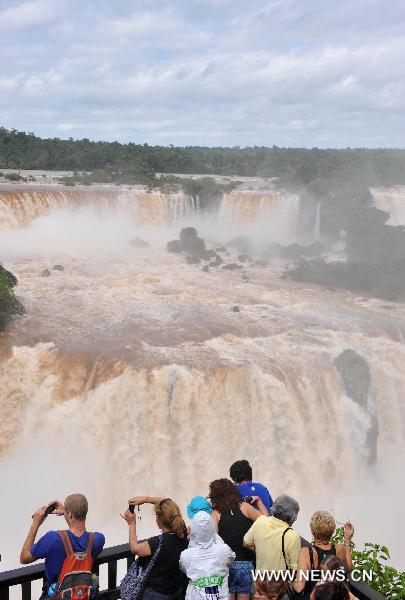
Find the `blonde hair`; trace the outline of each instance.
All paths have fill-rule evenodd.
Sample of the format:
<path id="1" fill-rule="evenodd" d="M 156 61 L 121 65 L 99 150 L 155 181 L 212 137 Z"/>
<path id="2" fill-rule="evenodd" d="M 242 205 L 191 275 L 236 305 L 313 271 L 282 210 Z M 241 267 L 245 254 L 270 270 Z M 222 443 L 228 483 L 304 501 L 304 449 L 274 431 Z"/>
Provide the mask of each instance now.
<path id="1" fill-rule="evenodd" d="M 167 498 L 155 505 L 155 513 L 159 520 L 161 526 L 167 529 L 172 533 L 176 534 L 178 538 L 182 539 L 185 537 L 186 527 L 178 506 L 174 501 L 169 498 Z"/>
<path id="2" fill-rule="evenodd" d="M 310 522 L 310 527 L 314 540 L 329 542 L 335 530 L 336 526 L 335 521 L 333 517 L 329 512 L 325 511 L 316 511 L 312 516 Z"/>

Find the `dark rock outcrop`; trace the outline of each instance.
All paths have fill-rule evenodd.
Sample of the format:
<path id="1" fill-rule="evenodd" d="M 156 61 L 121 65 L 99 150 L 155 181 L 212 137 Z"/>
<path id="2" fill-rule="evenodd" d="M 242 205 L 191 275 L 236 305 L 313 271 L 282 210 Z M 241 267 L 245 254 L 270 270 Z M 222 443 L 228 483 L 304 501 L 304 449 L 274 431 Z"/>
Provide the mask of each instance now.
<path id="1" fill-rule="evenodd" d="M 209 272 L 209 270 L 210 270 L 208 265 L 205 265 L 202 269 L 203 272 Z"/>
<path id="2" fill-rule="evenodd" d="M 187 255 L 186 258 L 186 262 L 189 264 L 198 264 L 202 261 L 201 260 L 198 256 L 194 255 Z"/>
<path id="3" fill-rule="evenodd" d="M 223 267 L 221 268 L 228 270 L 233 270 L 242 269 L 242 265 L 241 265 L 237 263 L 230 263 L 223 265 Z"/>
<path id="4" fill-rule="evenodd" d="M 179 236 L 180 240 L 183 250 L 194 256 L 204 257 L 206 253 L 205 243 L 202 238 L 198 237 L 196 229 L 193 227 L 187 227 L 182 229 Z"/>
<path id="5" fill-rule="evenodd" d="M 260 259 L 254 262 L 255 265 L 264 267 L 268 265 L 268 261 Z"/>
<path id="6" fill-rule="evenodd" d="M 60 264 L 56 264 L 54 265 L 53 265 L 52 269 L 58 271 L 64 271 L 64 266 Z"/>
<path id="7" fill-rule="evenodd" d="M 235 304 L 232 308 L 232 311 L 238 313 L 240 312 L 240 307 L 236 305 Z"/>
<path id="8" fill-rule="evenodd" d="M 335 366 L 341 378 L 346 395 L 354 401 L 364 410 L 368 413 L 371 419 L 371 425 L 366 436 L 366 445 L 368 452 L 368 461 L 370 464 L 375 463 L 377 456 L 377 445 L 379 429 L 377 416 L 369 400 L 369 395 L 372 381 L 370 369 L 367 360 L 352 349 L 346 349 L 335 359 Z"/>
<path id="9" fill-rule="evenodd" d="M 136 237 L 130 240 L 130 245 L 137 248 L 145 248 L 150 247 L 150 246 L 149 242 L 138 237 Z"/>
<path id="10" fill-rule="evenodd" d="M 296 243 L 285 246 L 278 244 L 273 244 L 267 248 L 265 254 L 267 258 L 275 258 L 298 259 L 303 257 L 306 258 L 315 258 L 321 256 L 324 251 L 325 253 L 325 246 L 320 242 L 314 242 L 306 246 Z"/>
<path id="11" fill-rule="evenodd" d="M 45 269 L 41 272 L 41 276 L 44 277 L 50 277 L 51 275 L 51 271 L 49 269 Z"/>
<path id="12" fill-rule="evenodd" d="M 183 251 L 183 247 L 181 241 L 179 240 L 172 240 L 167 243 L 167 251 L 173 253 L 180 253 Z"/>

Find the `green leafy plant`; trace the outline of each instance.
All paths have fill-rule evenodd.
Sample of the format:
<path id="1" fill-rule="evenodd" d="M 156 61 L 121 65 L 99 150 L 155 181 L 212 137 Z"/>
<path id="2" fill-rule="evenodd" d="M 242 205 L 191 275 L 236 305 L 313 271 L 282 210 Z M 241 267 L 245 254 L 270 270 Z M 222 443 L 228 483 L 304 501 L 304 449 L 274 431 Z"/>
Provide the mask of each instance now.
<path id="1" fill-rule="evenodd" d="M 365 572 L 372 572 L 373 576 L 369 584 L 374 589 L 380 593 L 389 600 L 401 600 L 405 599 L 405 572 L 401 572 L 386 563 L 391 559 L 387 546 L 367 542 L 361 550 L 356 548 L 355 544 L 352 541 L 351 545 L 353 562 L 353 568 Z M 343 543 L 344 532 L 343 527 L 337 529 L 331 543 L 337 544 Z"/>

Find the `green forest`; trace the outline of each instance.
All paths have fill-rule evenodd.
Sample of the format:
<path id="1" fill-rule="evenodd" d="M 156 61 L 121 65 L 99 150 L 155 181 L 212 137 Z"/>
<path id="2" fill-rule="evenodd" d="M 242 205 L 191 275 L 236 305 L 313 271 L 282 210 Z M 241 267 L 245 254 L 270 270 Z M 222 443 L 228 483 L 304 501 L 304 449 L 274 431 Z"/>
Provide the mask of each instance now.
<path id="1" fill-rule="evenodd" d="M 238 176 L 278 177 L 281 184 L 301 186 L 315 184 L 320 181 L 332 179 L 344 180 L 360 178 L 369 185 L 405 183 L 405 150 L 391 149 L 338 149 L 259 147 L 198 147 L 153 146 L 144 144 L 110 142 L 53 138 L 42 139 L 34 134 L 0 128 L 0 168 L 59 170 L 94 172 L 93 182 L 142 183 L 153 184 L 156 173 L 211 174 Z"/>

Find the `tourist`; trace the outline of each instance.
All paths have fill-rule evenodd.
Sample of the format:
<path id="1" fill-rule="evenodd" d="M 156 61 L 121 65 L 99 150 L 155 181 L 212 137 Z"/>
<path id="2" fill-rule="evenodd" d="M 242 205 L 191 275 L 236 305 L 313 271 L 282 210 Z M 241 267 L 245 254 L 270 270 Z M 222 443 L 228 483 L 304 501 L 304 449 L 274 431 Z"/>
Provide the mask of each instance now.
<path id="1" fill-rule="evenodd" d="M 84 552 L 89 551 L 93 560 L 99 555 L 103 548 L 105 541 L 104 534 L 97 532 L 90 534 L 86 529 L 86 518 L 88 510 L 88 502 L 84 495 L 76 493 L 68 496 L 63 504 L 60 500 L 55 500 L 48 504 L 37 509 L 33 515 L 30 529 L 20 554 L 20 562 L 25 565 L 40 559 L 45 559 L 45 571 L 44 584 L 41 599 L 51 594 L 57 583 L 69 550 L 76 552 Z M 35 539 L 39 528 L 49 514 L 64 516 L 68 527 L 68 531 L 49 531 L 35 543 Z"/>
<path id="2" fill-rule="evenodd" d="M 239 493 L 234 484 L 228 479 L 220 479 L 212 482 L 209 487 L 209 498 L 214 509 L 212 515 L 217 522 L 218 534 L 235 554 L 235 560 L 230 567 L 229 574 L 229 591 L 232 600 L 237 596 L 239 600 L 248 600 L 252 590 L 252 569 L 255 556 L 254 552 L 244 547 L 243 542 L 244 535 L 249 529 L 254 521 L 263 514 L 250 504 L 242 501 Z M 255 497 L 258 506 L 266 510 L 260 498 Z"/>
<path id="3" fill-rule="evenodd" d="M 356 600 L 356 598 L 350 591 L 347 582 L 347 575 L 342 561 L 336 555 L 327 555 L 319 566 L 320 573 L 322 574 L 322 580 L 316 583 L 310 596 L 310 600 L 314 600 L 315 594 L 315 587 L 326 581 L 330 581 L 334 582 L 340 586 L 346 587 L 349 595 L 350 600 Z M 300 600 L 306 597 L 304 592 L 299 595 Z M 345 592 L 343 592 L 344 596 Z"/>
<path id="4" fill-rule="evenodd" d="M 295 570 L 298 565 L 298 558 L 301 545 L 301 540 L 299 534 L 293 530 L 292 526 L 296 519 L 299 511 L 299 503 L 288 495 L 280 495 L 274 502 L 272 508 L 272 516 L 260 516 L 253 524 L 244 537 L 244 546 L 256 552 L 256 570 L 280 571 L 290 569 Z"/>
<path id="5" fill-rule="evenodd" d="M 269 515 L 271 511 L 271 507 L 273 503 L 269 490 L 263 484 L 252 481 L 253 477 L 252 468 L 247 460 L 239 460 L 232 464 L 230 468 L 230 476 L 238 489 L 242 498 L 244 500 L 253 496 L 258 496 L 262 501 L 267 511 L 266 515 Z"/>
<path id="6" fill-rule="evenodd" d="M 203 511 L 209 514 L 211 514 L 213 510 L 211 504 L 207 499 L 202 496 L 194 496 L 191 500 L 187 507 L 187 514 L 190 520 L 195 516 L 198 512 Z"/>
<path id="7" fill-rule="evenodd" d="M 228 578 L 229 566 L 235 558 L 235 553 L 223 542 L 219 544 L 216 542 L 214 521 L 206 511 L 200 511 L 191 519 L 189 548 L 182 552 L 180 558 L 180 567 L 189 579 L 186 596 L 186 600 L 213 600 L 227 599 L 229 595 L 228 586 Z"/>
<path id="8" fill-rule="evenodd" d="M 346 585 L 337 582 L 331 581 L 324 581 L 317 583 L 311 596 L 314 600 L 349 600 L 355 598 L 350 593 Z"/>
<path id="9" fill-rule="evenodd" d="M 147 503 L 154 505 L 157 526 L 162 532 L 162 543 L 160 547 L 160 536 L 155 536 L 142 541 L 138 540 L 136 528 L 136 515 L 128 510 L 122 516 L 129 525 L 129 542 L 131 551 L 134 555 L 139 556 L 139 564 L 142 568 L 146 569 L 153 555 L 160 549 L 156 561 L 151 570 L 143 596 L 143 600 L 179 600 L 183 597 L 184 585 L 184 578 L 179 566 L 180 553 L 187 548 L 187 536 L 186 527 L 178 506 L 174 501 L 168 498 L 164 499 L 145 496 L 138 496 L 130 499 L 130 504 L 138 506 Z"/>
<path id="10" fill-rule="evenodd" d="M 306 594 L 308 598 L 314 586 L 315 582 L 311 581 L 306 581 L 302 575 L 303 572 L 316 571 L 324 559 L 329 556 L 335 556 L 341 560 L 345 570 L 350 571 L 352 567 L 351 542 L 354 533 L 354 529 L 351 523 L 346 523 L 344 527 L 344 544 L 332 544 L 331 539 L 335 531 L 336 525 L 334 518 L 329 512 L 323 511 L 317 511 L 312 516 L 310 522 L 310 527 L 313 538 L 313 542 L 312 546 L 301 548 L 299 555 L 297 579 L 293 585 L 295 591 L 300 592 L 305 589 Z"/>
<path id="11" fill-rule="evenodd" d="M 254 600 L 280 600 L 284 599 L 287 600 L 288 596 L 288 583 L 281 580 L 279 581 L 269 579 L 265 579 L 262 581 L 258 579 L 255 583 L 255 589 Z"/>

